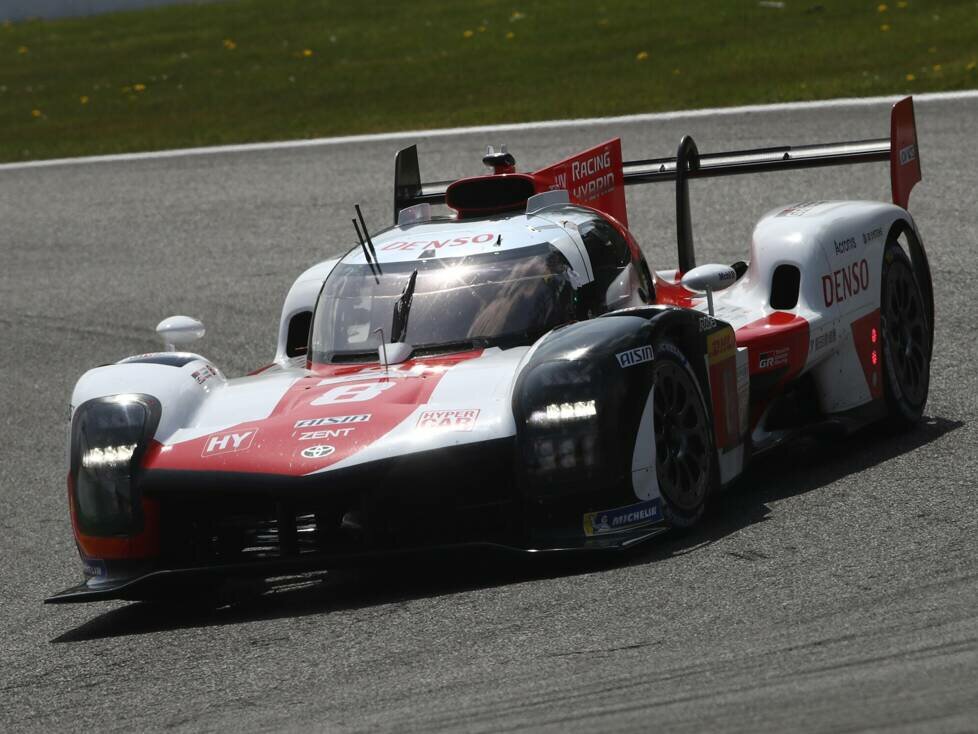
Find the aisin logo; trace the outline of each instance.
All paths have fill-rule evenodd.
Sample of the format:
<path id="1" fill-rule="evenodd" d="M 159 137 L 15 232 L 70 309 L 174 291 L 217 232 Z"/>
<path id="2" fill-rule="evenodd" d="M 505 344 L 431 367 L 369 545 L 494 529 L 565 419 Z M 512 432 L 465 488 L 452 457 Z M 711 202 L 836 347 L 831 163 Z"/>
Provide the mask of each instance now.
<path id="1" fill-rule="evenodd" d="M 319 459 L 324 458 L 330 455 L 335 451 L 334 447 L 327 445 L 315 445 L 306 448 L 301 451 L 301 455 L 305 458 L 314 459 Z"/>

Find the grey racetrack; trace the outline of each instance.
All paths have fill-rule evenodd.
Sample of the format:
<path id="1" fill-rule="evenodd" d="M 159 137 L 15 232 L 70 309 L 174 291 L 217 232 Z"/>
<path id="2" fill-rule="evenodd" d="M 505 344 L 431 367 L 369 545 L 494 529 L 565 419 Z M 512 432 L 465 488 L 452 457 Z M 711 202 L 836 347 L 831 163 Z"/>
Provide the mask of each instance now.
<path id="1" fill-rule="evenodd" d="M 66 509 L 64 441 L 70 386 L 89 367 L 157 348 L 153 327 L 164 316 L 182 312 L 203 319 L 209 331 L 199 350 L 230 374 L 241 374 L 271 359 L 280 305 L 293 278 L 309 264 L 352 245 L 352 204 L 359 201 L 376 229 L 391 218 L 392 157 L 400 142 L 373 142 L 308 148 L 0 171 L 0 358 L 2 362 L 0 437 L 0 731 L 88 730 L 557 731 L 978 731 L 978 465 L 975 271 L 978 248 L 977 102 L 960 100 L 922 102 L 917 109 L 924 177 L 910 204 L 928 247 L 936 286 L 936 342 L 927 419 L 905 436 L 877 428 L 846 438 L 805 442 L 756 465 L 692 534 L 666 538 L 617 562 L 524 567 L 480 558 L 389 573 L 348 573 L 315 585 L 283 589 L 248 604 L 207 611 L 120 603 L 51 607 L 42 598 L 81 579 Z M 522 167 L 530 169 L 619 134 L 627 159 L 671 154 L 683 132 L 693 133 L 702 151 L 886 136 L 888 111 L 883 104 L 692 118 L 609 126 L 420 139 L 422 172 L 431 179 L 480 172 L 484 144 L 506 142 Z M 816 198 L 888 198 L 888 169 L 873 165 L 697 182 L 691 187 L 699 262 L 731 262 L 747 255 L 753 223 L 769 207 Z M 660 184 L 629 190 L 630 220 L 655 268 L 675 266 L 673 190 Z"/>

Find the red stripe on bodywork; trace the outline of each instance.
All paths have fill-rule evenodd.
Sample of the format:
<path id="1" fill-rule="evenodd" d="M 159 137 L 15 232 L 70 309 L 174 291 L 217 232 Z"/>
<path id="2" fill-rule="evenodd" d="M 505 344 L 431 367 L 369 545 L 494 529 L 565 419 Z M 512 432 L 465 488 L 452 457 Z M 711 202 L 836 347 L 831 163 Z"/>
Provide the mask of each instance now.
<path id="1" fill-rule="evenodd" d="M 202 437 L 164 447 L 150 460 L 153 469 L 257 473 L 299 476 L 327 468 L 373 444 L 400 424 L 418 407 L 426 404 L 444 374 L 459 363 L 479 357 L 483 351 L 474 351 L 414 360 L 384 368 L 378 364 L 334 365 L 313 365 L 311 373 L 295 382 L 266 419 L 242 423 Z M 319 425 L 301 425 L 303 421 Z"/>
<path id="2" fill-rule="evenodd" d="M 693 308 L 694 300 L 702 297 L 688 290 L 678 282 L 670 282 L 664 279 L 656 273 L 653 273 L 655 289 L 656 303 L 662 305 L 671 305 L 683 308 Z M 682 274 L 677 272 L 677 277 L 681 278 Z"/>
<path id="3" fill-rule="evenodd" d="M 159 504 L 154 500 L 142 498 L 142 507 L 144 523 L 142 531 L 134 536 L 122 536 L 100 537 L 85 534 L 79 528 L 76 516 L 76 508 L 73 495 L 73 479 L 69 474 L 67 484 L 68 490 L 69 512 L 76 543 L 83 558 L 102 560 L 136 559 L 153 558 L 159 556 Z"/>
<path id="4" fill-rule="evenodd" d="M 752 379 L 751 402 L 751 427 L 755 426 L 769 402 L 785 384 L 796 377 L 804 367 L 807 360 L 809 348 L 809 323 L 805 318 L 787 312 L 775 311 L 765 317 L 748 323 L 736 331 L 738 347 L 748 347 L 749 372 Z M 755 396 L 754 385 L 763 384 L 764 374 L 779 375 L 761 394 Z M 766 365 L 762 360 L 772 360 Z"/>

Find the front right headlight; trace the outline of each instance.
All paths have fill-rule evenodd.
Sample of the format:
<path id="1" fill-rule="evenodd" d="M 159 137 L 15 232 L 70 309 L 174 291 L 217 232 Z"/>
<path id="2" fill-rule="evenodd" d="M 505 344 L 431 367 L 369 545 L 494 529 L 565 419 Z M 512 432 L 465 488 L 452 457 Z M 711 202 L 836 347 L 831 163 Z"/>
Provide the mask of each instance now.
<path id="1" fill-rule="evenodd" d="M 139 462 L 158 425 L 161 412 L 160 403 L 152 396 L 141 394 L 124 394 L 90 400 L 78 407 L 72 420 L 70 469 L 76 522 L 79 531 L 86 535 L 101 537 L 138 534 L 143 528 L 142 504 L 137 485 Z"/>

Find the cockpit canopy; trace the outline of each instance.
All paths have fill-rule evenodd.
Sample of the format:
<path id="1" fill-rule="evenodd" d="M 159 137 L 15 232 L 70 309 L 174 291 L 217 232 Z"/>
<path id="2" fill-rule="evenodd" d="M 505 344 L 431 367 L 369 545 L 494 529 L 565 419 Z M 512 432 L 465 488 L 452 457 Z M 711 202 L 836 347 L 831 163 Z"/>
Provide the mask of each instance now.
<path id="1" fill-rule="evenodd" d="M 410 343 L 414 356 L 496 346 L 504 348 L 532 344 L 551 329 L 571 322 L 592 318 L 610 310 L 652 302 L 652 284 L 643 258 L 608 221 L 591 210 L 569 205 L 550 209 L 547 217 L 523 225 L 509 218 L 507 237 L 495 236 L 469 255 L 453 256 L 438 248 L 423 251 L 405 250 L 402 259 L 392 259 L 388 252 L 402 254 L 385 241 L 400 236 L 395 232 L 377 236 L 377 249 L 384 254 L 377 273 L 368 261 L 352 253 L 333 269 L 320 292 L 312 327 L 310 356 L 313 363 L 376 362 L 381 341 Z M 514 247 L 512 241 L 524 225 L 537 234 L 551 227 L 559 238 Z M 574 253 L 586 254 L 587 262 L 578 259 L 578 270 L 571 264 Z M 500 228 L 499 220 L 489 219 L 487 229 Z"/>
<path id="2" fill-rule="evenodd" d="M 383 264 L 383 273 L 376 278 L 368 265 L 340 263 L 326 281 L 318 305 L 313 326 L 312 358 L 314 362 L 375 361 L 383 330 L 385 341 L 396 339 L 413 345 L 416 351 L 438 352 L 440 348 L 530 344 L 549 330 L 576 319 L 575 276 L 564 256 L 549 243 L 529 247 L 460 257 L 423 259 Z M 408 314 L 403 317 L 408 285 L 416 271 L 413 293 L 409 294 Z M 398 328 L 395 310 L 402 312 Z"/>

